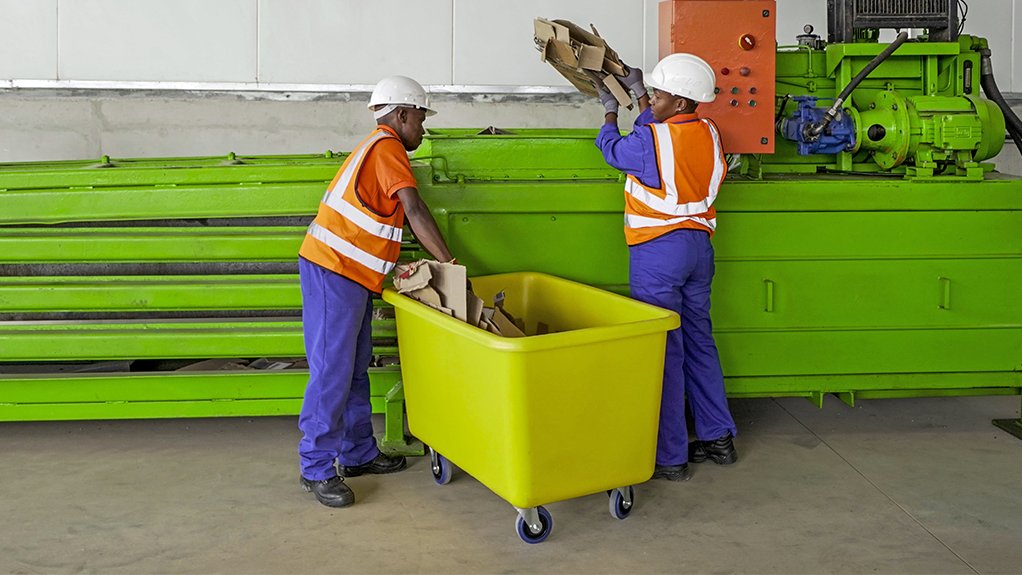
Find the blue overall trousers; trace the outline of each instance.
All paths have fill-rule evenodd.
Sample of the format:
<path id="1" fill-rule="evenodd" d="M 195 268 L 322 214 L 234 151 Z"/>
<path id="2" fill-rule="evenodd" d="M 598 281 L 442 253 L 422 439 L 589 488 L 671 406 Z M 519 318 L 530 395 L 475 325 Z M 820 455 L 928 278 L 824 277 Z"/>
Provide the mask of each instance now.
<path id="1" fill-rule="evenodd" d="M 372 305 L 371 292 L 360 284 L 299 257 L 299 269 L 303 308 L 302 313 L 304 340 L 310 375 L 299 419 L 299 428 L 303 434 L 298 447 L 302 475 L 307 479 L 315 481 L 328 479 L 337 475 L 333 461 L 346 466 L 362 465 L 374 459 L 379 453 L 373 434 L 368 371 L 372 353 L 371 332 Z"/>
<path id="2" fill-rule="evenodd" d="M 637 245 L 630 246 L 630 281 L 631 295 L 634 299 L 677 312 L 681 317 L 681 327 L 668 333 L 657 449 L 656 464 L 672 466 L 688 463 L 688 438 L 685 409 L 686 395 L 690 404 L 697 438 L 704 440 L 715 439 L 727 433 L 738 434 L 727 404 L 722 373 L 717 349 L 713 339 L 710 315 L 710 289 L 715 270 L 713 249 L 708 232 L 691 229 L 679 229 Z"/>

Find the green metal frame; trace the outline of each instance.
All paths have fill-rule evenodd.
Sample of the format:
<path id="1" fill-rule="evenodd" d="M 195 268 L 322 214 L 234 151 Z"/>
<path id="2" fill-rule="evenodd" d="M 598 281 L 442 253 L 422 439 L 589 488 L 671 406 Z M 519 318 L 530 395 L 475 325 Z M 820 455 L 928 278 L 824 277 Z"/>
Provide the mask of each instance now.
<path id="1" fill-rule="evenodd" d="M 0 421 L 17 421 L 249 416 L 296 415 L 300 409 L 309 374 L 305 369 L 284 371 L 208 372 L 152 374 L 72 374 L 33 376 L 1 376 Z M 399 367 L 370 369 L 370 392 L 373 412 L 385 414 L 385 429 L 378 437 L 380 448 L 392 453 L 422 454 L 422 444 L 416 441 L 409 442 L 404 434 L 403 393 Z"/>
<path id="2" fill-rule="evenodd" d="M 714 318 L 731 396 L 801 396 L 816 400 L 831 392 L 845 399 L 910 395 L 1018 393 L 1022 323 L 1011 289 L 1022 280 L 1022 238 L 1012 231 L 1022 228 L 1020 180 L 995 175 L 973 184 L 823 176 L 766 175 L 763 179 L 728 179 L 718 201 L 721 233 L 715 238 L 718 265 Z M 571 134 L 551 135 L 582 168 L 543 179 L 496 155 L 475 174 L 470 164 L 447 162 L 445 145 L 487 147 L 492 143 L 515 160 L 514 148 L 532 149 L 532 137 L 448 135 L 429 139 L 416 170 L 422 192 L 454 250 L 474 274 L 531 269 L 549 272 L 625 293 L 627 256 L 620 227 L 622 200 L 619 176 L 594 179 L 601 161 L 586 130 Z M 0 361 L 95 359 L 161 357 L 171 347 L 175 357 L 230 357 L 245 354 L 301 355 L 301 335 L 297 321 L 265 320 L 240 321 L 134 322 L 4 326 Z M 48 227 L 0 228 L 1 263 L 285 261 L 294 257 L 304 229 L 290 226 L 174 228 L 131 227 L 60 228 Z M 0 278 L 0 309 L 5 312 L 242 309 L 297 309 L 299 299 L 293 274 L 244 276 L 14 277 Z M 48 201 L 28 203 L 29 191 L 14 196 L 20 211 L 3 223 L 43 220 L 59 197 L 37 189 Z M 221 199 L 212 193 L 192 207 L 192 215 L 210 214 Z M 162 201 L 175 204 L 190 196 L 190 189 L 166 188 Z M 194 409 L 189 399 L 176 414 L 209 414 L 212 408 Z M 83 210 L 63 217 L 89 222 L 100 216 Z M 88 417 L 99 407 L 73 404 L 68 409 Z M 86 202 L 108 189 L 74 190 Z M 159 206 L 136 211 L 138 219 L 154 219 Z M 149 398 L 168 414 L 175 413 L 170 400 Z M 392 326 L 374 325 L 375 335 L 389 338 Z M 18 419 L 41 411 L 12 410 Z M 113 411 L 133 412 L 114 399 Z M 1000 281 L 978 281 L 994 271 Z M 336 166 L 320 168 L 325 179 Z"/>
<path id="3" fill-rule="evenodd" d="M 64 363 L 127 359 L 166 360 L 249 357 L 291 358 L 304 356 L 299 317 L 301 302 L 296 275 L 288 274 L 126 276 L 0 276 L 0 317 L 58 317 L 62 319 L 0 322 L 0 362 L 50 363 L 54 373 L 38 375 L 0 374 L 0 420 L 291 415 L 299 412 L 308 370 L 217 372 L 155 372 L 88 374 L 60 372 Z M 241 262 L 294 262 L 305 227 L 220 224 L 216 218 L 309 216 L 345 155 L 329 153 L 319 156 L 188 158 L 9 164 L 0 167 L 0 263 L 15 271 L 22 266 L 98 265 L 152 263 L 214 264 Z M 423 445 L 404 436 L 403 397 L 399 366 L 370 368 L 371 401 L 374 412 L 384 413 L 386 426 L 377 439 L 385 451 L 421 455 Z M 373 319 L 374 355 L 397 356 L 396 333 L 392 319 Z M 268 311 L 292 317 L 159 319 L 164 312 L 178 314 Z M 179 227 L 118 225 L 121 221 L 190 219 L 198 219 L 197 225 Z M 80 320 L 76 313 L 138 316 L 134 319 Z M 51 223 L 106 222 L 104 227 L 52 227 Z M 404 260 L 420 257 L 415 245 L 403 251 Z"/>
<path id="4" fill-rule="evenodd" d="M 857 399 L 954 395 L 1019 395 L 1022 388 L 1022 303 L 1016 289 L 1022 279 L 1022 180 L 981 169 L 961 176 L 925 177 L 901 168 L 885 173 L 864 153 L 801 157 L 790 143 L 780 141 L 773 156 L 744 157 L 718 195 L 713 321 L 731 397 L 803 396 L 819 405 L 829 393 L 852 405 Z M 305 228 L 217 219 L 311 216 L 344 155 L 328 153 L 318 156 L 188 158 L 0 165 L 0 265 L 10 267 L 168 263 L 293 262 Z M 473 275 L 526 270 L 546 272 L 627 294 L 627 253 L 622 232 L 622 174 L 608 167 L 593 144 L 596 130 L 515 130 L 494 136 L 463 129 L 432 130 L 414 157 L 419 187 L 452 249 Z M 0 323 L 0 362 L 116 359 L 301 356 L 301 332 L 297 318 L 160 319 L 160 312 L 297 310 L 300 303 L 294 275 L 71 276 L 0 277 L 0 314 L 146 313 L 143 319 Z M 0 420 L 295 414 L 305 373 L 202 373 L 0 376 Z M 847 105 L 894 90 L 906 96 L 962 94 L 964 80 L 956 71 L 967 60 L 978 75 L 977 39 L 967 37 L 958 44 L 909 44 L 864 82 Z M 876 45 L 858 44 L 778 54 L 778 92 L 832 96 L 879 50 Z M 372 375 L 374 410 L 386 412 L 388 444 L 404 448 L 400 382 L 395 368 L 375 368 Z M 373 322 L 378 353 L 395 354 L 392 320 Z M 197 220 L 194 226 L 164 227 L 144 223 L 170 219 Z M 424 254 L 410 244 L 404 259 Z M 1010 420 L 1004 428 L 1018 431 L 1022 423 Z"/>

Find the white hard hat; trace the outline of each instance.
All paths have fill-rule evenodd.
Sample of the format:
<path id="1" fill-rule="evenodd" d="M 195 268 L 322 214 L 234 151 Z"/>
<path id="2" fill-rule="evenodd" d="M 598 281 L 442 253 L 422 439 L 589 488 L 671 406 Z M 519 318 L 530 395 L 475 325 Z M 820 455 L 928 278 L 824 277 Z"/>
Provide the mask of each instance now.
<path id="1" fill-rule="evenodd" d="M 397 75 L 382 78 L 374 88 L 368 106 L 371 109 L 379 105 L 385 106 L 376 112 L 374 117 L 379 118 L 389 113 L 398 106 L 419 108 L 425 110 L 427 116 L 435 115 L 436 111 L 430 108 L 427 94 L 421 85 L 415 80 L 404 76 Z"/>
<path id="2" fill-rule="evenodd" d="M 657 63 L 646 82 L 653 88 L 702 103 L 712 102 L 715 98 L 715 74 L 707 62 L 695 55 L 684 53 L 676 53 L 666 57 Z"/>

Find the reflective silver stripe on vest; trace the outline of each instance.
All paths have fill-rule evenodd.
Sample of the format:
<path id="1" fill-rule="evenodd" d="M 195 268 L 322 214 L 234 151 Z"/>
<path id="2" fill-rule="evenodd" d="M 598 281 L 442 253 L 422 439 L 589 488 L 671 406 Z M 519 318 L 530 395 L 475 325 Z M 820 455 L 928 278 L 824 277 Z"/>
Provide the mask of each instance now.
<path id="1" fill-rule="evenodd" d="M 308 229 L 308 234 L 345 256 L 360 263 L 373 271 L 386 275 L 394 268 L 396 262 L 389 262 L 366 252 L 343 239 L 327 229 L 313 222 Z"/>
<path id="2" fill-rule="evenodd" d="M 675 157 L 670 130 L 667 124 L 655 124 L 651 126 L 656 134 L 659 166 L 661 171 L 661 184 L 666 196 L 662 199 L 648 190 L 633 177 L 626 179 L 625 192 L 641 203 L 658 212 L 668 216 L 682 217 L 705 213 L 714 202 L 722 179 L 725 173 L 722 160 L 719 136 L 712 124 L 704 120 L 710 130 L 714 147 L 714 166 L 707 192 L 707 197 L 703 200 L 679 204 L 675 170 Z"/>
<path id="3" fill-rule="evenodd" d="M 328 199 L 336 195 L 342 195 L 347 188 L 347 184 L 350 182 L 368 151 L 375 142 L 384 137 L 389 137 L 386 133 L 381 130 L 376 132 L 366 139 L 349 157 L 346 161 L 346 166 L 344 171 L 336 183 L 333 188 L 327 190 L 321 201 L 329 205 Z"/>
<path id="4" fill-rule="evenodd" d="M 322 202 L 363 230 L 375 236 L 392 241 L 400 242 L 403 236 L 403 229 L 378 222 L 345 199 L 344 194 L 371 146 L 381 139 L 389 136 L 381 130 L 368 138 L 352 155 L 344 171 L 331 190 L 327 191 L 323 198 Z"/>
<path id="5" fill-rule="evenodd" d="M 692 216 L 687 216 L 668 219 L 664 220 L 629 214 L 625 214 L 625 226 L 632 229 L 658 227 L 672 225 L 686 221 L 692 221 L 701 224 L 711 230 L 716 230 L 716 218 L 704 218 Z"/>
<path id="6" fill-rule="evenodd" d="M 344 199 L 341 198 L 331 204 L 326 204 L 331 208 L 345 218 L 366 232 L 381 238 L 397 242 L 402 241 L 403 229 L 378 222 L 367 215 Z"/>
<path id="7" fill-rule="evenodd" d="M 723 159 L 723 153 L 719 133 L 715 125 L 706 119 L 700 120 L 706 124 L 710 131 L 713 140 L 714 150 L 714 166 L 708 190 L 708 205 L 712 205 L 716 198 L 722 181 L 726 173 L 726 165 Z"/>

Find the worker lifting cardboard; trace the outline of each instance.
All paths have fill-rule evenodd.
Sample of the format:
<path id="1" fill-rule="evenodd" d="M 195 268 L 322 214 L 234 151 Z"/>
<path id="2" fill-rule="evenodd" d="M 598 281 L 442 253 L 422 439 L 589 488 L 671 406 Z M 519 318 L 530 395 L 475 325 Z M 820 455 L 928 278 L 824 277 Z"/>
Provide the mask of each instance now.
<path id="1" fill-rule="evenodd" d="M 542 61 L 547 62 L 581 92 L 592 97 L 598 97 L 597 92 L 592 82 L 594 75 L 601 80 L 622 106 L 631 109 L 632 103 L 627 91 L 615 76 L 626 76 L 628 69 L 591 24 L 592 33 L 567 20 L 549 20 L 537 17 L 534 21 L 535 34 L 534 39 Z"/>

